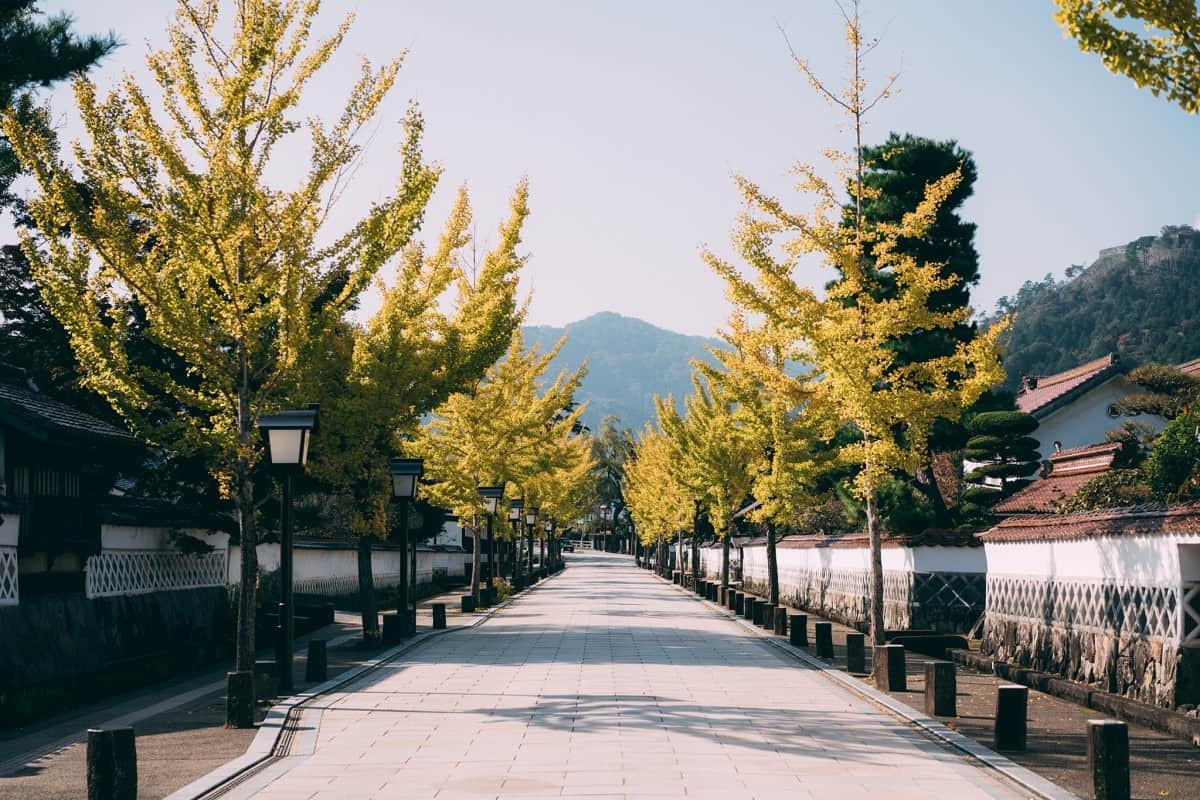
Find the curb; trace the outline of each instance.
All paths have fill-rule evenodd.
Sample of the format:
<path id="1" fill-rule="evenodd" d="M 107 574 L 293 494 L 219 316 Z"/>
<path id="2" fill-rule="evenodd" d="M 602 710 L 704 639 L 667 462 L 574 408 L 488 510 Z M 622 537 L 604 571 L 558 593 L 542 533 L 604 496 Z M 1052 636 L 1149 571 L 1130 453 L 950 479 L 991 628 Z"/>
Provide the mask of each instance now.
<path id="1" fill-rule="evenodd" d="M 245 753 L 170 794 L 163 800 L 200 800 L 224 795 L 255 776 L 273 760 L 287 757 L 305 704 L 355 681 L 368 672 L 399 657 L 437 637 L 478 627 L 518 600 L 528 591 L 535 590 L 561 574 L 565 569 L 540 581 L 533 586 L 478 615 L 471 623 L 439 630 L 426 631 L 327 681 L 281 701 L 271 708 Z"/>
<path id="2" fill-rule="evenodd" d="M 828 679 L 859 696 L 872 702 L 916 728 L 930 737 L 978 762 L 981 766 L 1000 774 L 1007 781 L 1033 793 L 1044 800 L 1081 800 L 1078 796 L 1062 788 L 970 738 L 951 729 L 935 719 L 907 706 L 784 641 L 778 640 L 770 633 L 755 626 L 718 605 L 702 598 L 690 591 L 652 573 L 657 578 L 743 628 L 755 634 L 769 646 L 820 672 Z"/>

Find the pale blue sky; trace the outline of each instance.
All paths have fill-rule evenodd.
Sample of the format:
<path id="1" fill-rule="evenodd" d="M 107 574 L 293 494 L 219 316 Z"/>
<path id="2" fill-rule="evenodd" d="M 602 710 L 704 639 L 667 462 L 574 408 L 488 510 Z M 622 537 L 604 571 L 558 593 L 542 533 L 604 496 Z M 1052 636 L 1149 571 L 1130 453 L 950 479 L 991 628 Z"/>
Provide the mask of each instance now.
<path id="1" fill-rule="evenodd" d="M 363 0 L 325 3 L 327 24 L 352 7 L 359 18 L 344 52 L 307 98 L 306 113 L 337 113 L 338 90 L 354 78 L 358 53 L 377 61 L 407 47 L 411 52 L 364 165 L 340 204 L 342 221 L 391 188 L 399 121 L 409 98 L 419 100 L 427 120 L 427 154 L 445 167 L 445 177 L 425 231 L 434 236 L 457 184 L 470 183 L 482 235 L 491 236 L 513 184 L 523 175 L 531 179 L 533 212 L 524 241 L 531 256 L 524 284 L 534 291 L 530 322 L 559 325 L 601 310 L 617 311 L 686 333 L 709 334 L 723 324 L 728 309 L 721 286 L 697 257 L 701 244 L 723 251 L 739 204 L 729 177 L 738 172 L 780 192 L 789 193 L 788 168 L 797 161 L 818 161 L 822 147 L 848 145 L 838 119 L 792 68 L 777 23 L 815 67 L 837 83 L 845 58 L 838 11 L 831 0 L 668 0 L 568 2 L 561 0 Z M 1108 73 L 1055 27 L 1050 0 L 864 0 L 866 28 L 885 37 L 869 63 L 876 77 L 899 68 L 901 93 L 873 116 L 867 138 L 878 142 L 892 129 L 957 140 L 976 155 L 980 177 L 965 214 L 977 223 L 982 276 L 974 304 L 985 309 L 1029 279 L 1092 260 L 1099 249 L 1157 231 L 1163 224 L 1194 223 L 1200 210 L 1199 121 Z M 105 86 L 127 70 L 144 79 L 147 42 L 158 43 L 174 3 L 169 0 L 46 2 L 45 10 L 66 9 L 75 15 L 81 32 L 113 28 L 127 44 L 93 76 Z M 68 95 L 60 90 L 54 101 L 68 137 L 74 129 Z"/>

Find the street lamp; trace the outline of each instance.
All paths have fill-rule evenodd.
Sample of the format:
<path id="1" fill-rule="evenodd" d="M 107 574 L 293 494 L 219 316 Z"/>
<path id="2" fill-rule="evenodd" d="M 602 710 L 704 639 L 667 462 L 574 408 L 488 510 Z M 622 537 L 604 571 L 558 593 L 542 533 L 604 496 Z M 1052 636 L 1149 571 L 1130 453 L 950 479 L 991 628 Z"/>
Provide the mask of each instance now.
<path id="1" fill-rule="evenodd" d="M 417 494 L 420 478 L 423 474 L 423 459 L 392 458 L 389 462 L 389 471 L 392 483 L 392 497 L 400 503 L 400 540 L 401 548 L 400 581 L 401 611 L 402 628 L 405 633 L 415 633 L 415 585 L 410 585 L 409 550 L 409 509 Z M 415 546 L 411 555 L 415 567 Z"/>
<path id="2" fill-rule="evenodd" d="M 477 488 L 477 492 L 485 507 L 487 523 L 487 536 L 489 544 L 489 565 L 487 583 L 487 590 L 489 594 L 489 603 L 493 589 L 492 573 L 495 561 L 495 547 L 493 531 L 493 519 L 498 510 L 499 504 L 503 496 L 504 486 L 483 486 Z M 473 575 L 472 581 L 478 589 L 478 577 Z"/>
<path id="3" fill-rule="evenodd" d="M 293 476 L 303 472 L 307 462 L 310 439 L 317 432 L 319 404 L 310 404 L 306 409 L 285 411 L 260 417 L 257 425 L 266 438 L 271 465 L 282 477 L 280 558 L 281 598 L 278 605 L 279 621 L 276 648 L 276 665 L 280 692 L 285 693 L 293 692 L 293 646 L 294 624 L 293 581 L 293 552 L 291 509 Z"/>
<path id="4" fill-rule="evenodd" d="M 523 498 L 514 498 L 510 503 L 510 508 L 508 518 L 511 524 L 513 536 L 512 538 L 513 566 L 512 574 L 514 589 L 518 588 L 520 562 L 519 545 L 521 538 L 518 532 L 518 526 L 522 519 L 523 507 Z"/>

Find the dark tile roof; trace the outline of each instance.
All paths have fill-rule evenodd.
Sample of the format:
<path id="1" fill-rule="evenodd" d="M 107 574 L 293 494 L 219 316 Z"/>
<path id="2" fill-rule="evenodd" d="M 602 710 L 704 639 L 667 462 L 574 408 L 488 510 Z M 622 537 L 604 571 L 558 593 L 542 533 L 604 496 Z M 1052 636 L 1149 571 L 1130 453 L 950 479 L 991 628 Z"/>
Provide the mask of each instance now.
<path id="1" fill-rule="evenodd" d="M 958 530 L 929 529 L 918 533 L 912 534 L 882 533 L 881 538 L 881 546 L 894 548 L 907 547 L 930 547 L 934 546 L 955 547 L 976 547 L 980 544 L 974 531 Z M 777 543 L 777 547 L 791 549 L 822 548 L 869 548 L 869 535 L 865 532 L 854 533 L 829 535 L 821 534 L 789 535 L 782 537 Z"/>
<path id="2" fill-rule="evenodd" d="M 110 524 L 175 528 L 192 528 L 236 534 L 238 530 L 236 520 L 228 514 L 185 507 L 165 500 L 108 495 L 99 504 L 99 513 L 102 521 Z"/>
<path id="3" fill-rule="evenodd" d="M 1007 518 L 978 537 L 986 543 L 1080 539 L 1101 536 L 1125 535 L 1200 534 L 1200 501 L 1172 506 L 1153 504 L 1059 515 L 1024 515 Z"/>
<path id="4" fill-rule="evenodd" d="M 65 434 L 70 436 L 104 440 L 134 445 L 139 442 L 130 433 L 107 422 L 70 406 L 35 392 L 8 384 L 0 383 L 0 419 L 7 419 L 20 427 Z"/>
<path id="5" fill-rule="evenodd" d="M 1016 404 L 1020 410 L 1042 418 L 1122 370 L 1117 354 L 1110 354 L 1065 371 L 1049 376 L 1026 376 L 1024 383 L 1016 398 Z"/>
<path id="6" fill-rule="evenodd" d="M 1061 509 L 1064 502 L 1072 497 L 1087 482 L 1110 469 L 1122 449 L 1121 443 L 1113 442 L 1076 448 L 1050 455 L 1050 473 L 1014 494 L 994 507 L 994 511 L 999 514 L 1054 513 Z"/>

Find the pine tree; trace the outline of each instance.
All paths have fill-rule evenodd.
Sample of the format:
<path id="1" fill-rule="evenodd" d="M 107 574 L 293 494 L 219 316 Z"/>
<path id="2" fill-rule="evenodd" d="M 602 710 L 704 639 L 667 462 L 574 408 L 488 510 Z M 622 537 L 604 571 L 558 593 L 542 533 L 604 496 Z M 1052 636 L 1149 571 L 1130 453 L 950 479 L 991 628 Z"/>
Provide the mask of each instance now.
<path id="1" fill-rule="evenodd" d="M 257 418 L 279 407 L 311 348 L 336 326 L 382 267 L 408 244 L 438 177 L 421 159 L 421 116 L 409 113 L 396 194 L 377 203 L 343 235 L 331 236 L 325 222 L 328 205 L 360 151 L 357 134 L 372 120 L 398 76 L 399 58 L 376 70 L 367 65 L 347 94 L 343 112 L 330 126 L 309 119 L 310 162 L 294 188 L 269 186 L 266 178 L 278 145 L 302 127 L 293 117 L 303 90 L 345 39 L 349 18 L 330 37 L 308 46 L 319 4 L 269 0 L 241 4 L 225 18 L 217 1 L 181 2 L 168 32 L 169 44 L 147 58 L 158 91 L 151 95 L 130 78 L 104 97 L 86 78 L 75 81 L 75 96 L 87 139 L 76 148 L 76 164 L 65 164 L 44 132 L 7 113 L 2 126 L 21 162 L 41 188 L 29 209 L 40 231 L 70 231 L 66 237 L 24 238 L 24 250 L 47 306 L 68 332 L 88 386 L 97 391 L 148 441 L 207 456 L 213 477 L 237 510 L 242 556 L 242 583 L 238 603 L 237 669 L 253 668 L 256 577 L 255 475 L 262 457 Z M 146 313 L 146 337 L 187 364 L 190 380 L 183 384 L 168 373 L 134 363 L 109 315 L 127 297 L 135 300 Z M 188 413 L 157 415 L 160 394 Z"/>
<path id="2" fill-rule="evenodd" d="M 979 509 L 989 509 L 1029 484 L 1040 463 L 1039 442 L 1030 435 L 1038 426 L 1038 421 L 1030 414 L 1013 409 L 981 412 L 972 416 L 967 425 L 972 437 L 966 442 L 963 458 L 979 464 L 963 477 L 975 485 L 963 491 L 964 513 L 971 513 Z M 1000 481 L 998 486 L 987 481 Z"/>
<path id="3" fill-rule="evenodd" d="M 79 37 L 72 31 L 73 20 L 66 12 L 47 17 L 38 9 L 36 0 L 6 0 L 0 8 L 0 110 L 10 110 L 24 125 L 40 127 L 43 136 L 53 139 L 53 133 L 44 110 L 37 108 L 29 91 L 37 87 L 46 87 L 89 70 L 119 45 L 115 35 Z M 20 171 L 20 166 L 5 135 L 0 135 L 0 209 L 14 201 L 8 189 Z"/>

